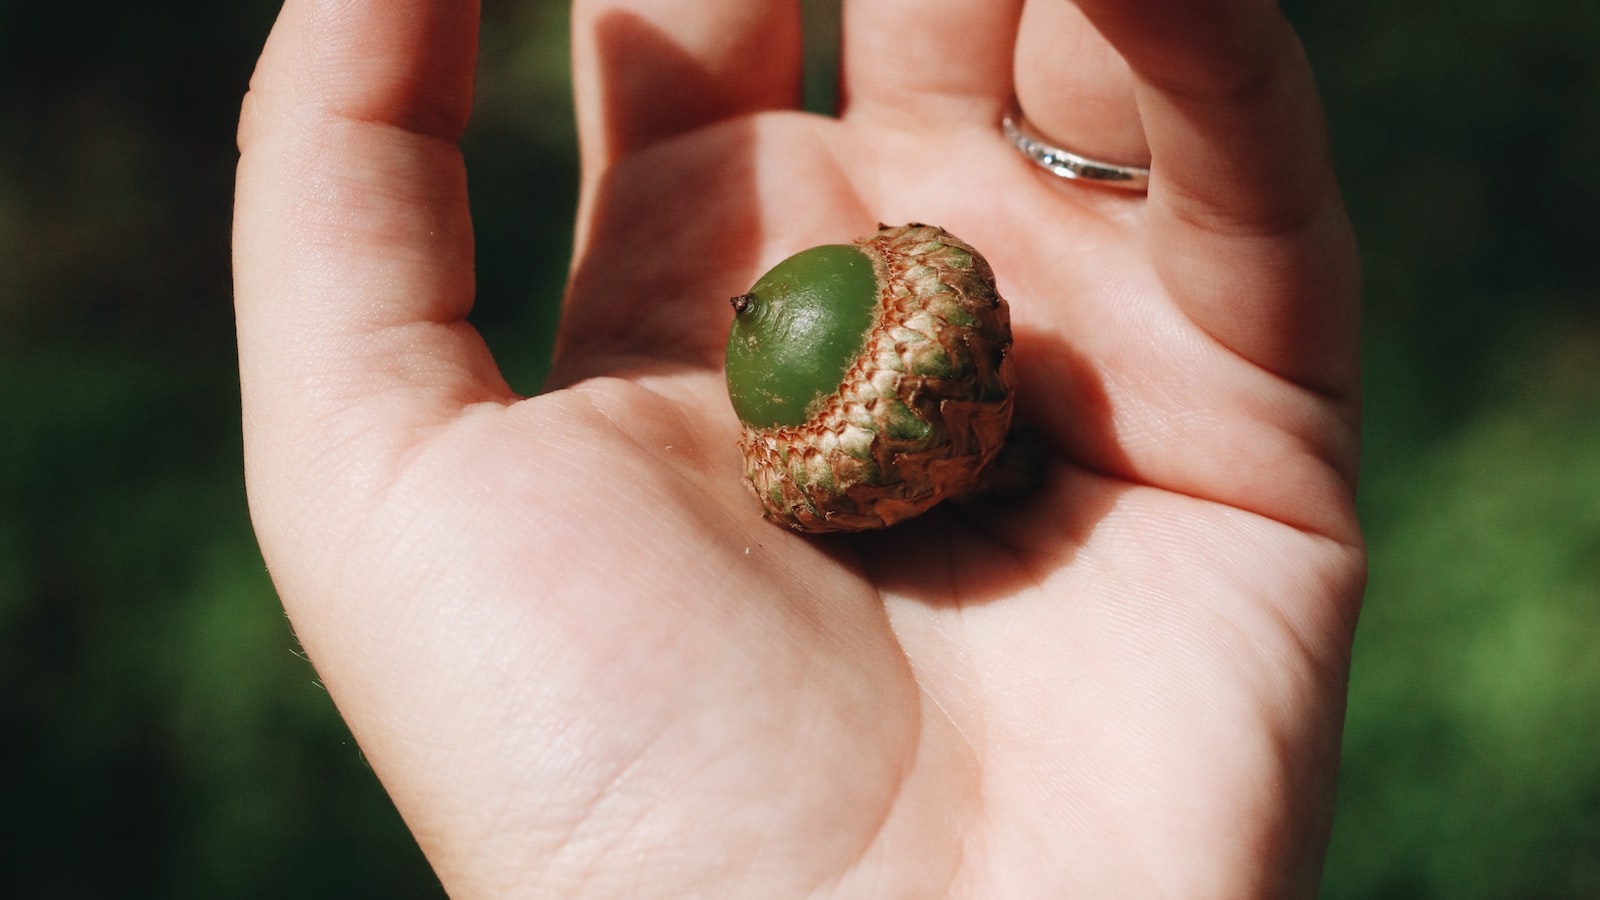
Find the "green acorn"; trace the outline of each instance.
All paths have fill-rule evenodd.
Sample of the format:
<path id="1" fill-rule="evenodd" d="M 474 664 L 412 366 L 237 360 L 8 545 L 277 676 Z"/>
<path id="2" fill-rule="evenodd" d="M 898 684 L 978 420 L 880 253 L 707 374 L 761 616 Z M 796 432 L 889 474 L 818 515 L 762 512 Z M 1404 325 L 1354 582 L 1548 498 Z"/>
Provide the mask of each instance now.
<path id="1" fill-rule="evenodd" d="M 885 527 L 922 513 L 944 499 L 977 492 L 983 472 L 1004 446 L 1013 411 L 1009 309 L 997 292 L 991 267 L 975 249 L 940 228 L 915 223 L 881 230 L 852 244 L 816 246 L 784 260 L 757 281 L 749 292 L 732 298 L 735 316 L 727 348 L 727 385 L 733 406 L 743 425 L 741 441 L 746 476 L 770 519 L 803 532 L 850 531 Z"/>

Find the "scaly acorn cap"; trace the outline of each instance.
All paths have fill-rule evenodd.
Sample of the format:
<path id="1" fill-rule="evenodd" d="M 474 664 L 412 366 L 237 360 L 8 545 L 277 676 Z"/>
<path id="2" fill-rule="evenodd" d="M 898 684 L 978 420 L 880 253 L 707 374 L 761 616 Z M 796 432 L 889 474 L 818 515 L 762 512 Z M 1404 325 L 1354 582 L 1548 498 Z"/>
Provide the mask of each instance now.
<path id="1" fill-rule="evenodd" d="M 749 292 L 732 298 L 735 315 L 726 353 L 729 397 L 743 425 L 740 443 L 747 478 L 769 519 L 805 533 L 880 529 L 920 514 L 945 498 L 973 493 L 984 470 L 1003 448 L 1012 417 L 1014 381 L 1008 356 L 1011 340 L 1008 305 L 998 294 L 990 265 L 974 248 L 940 228 L 915 223 L 887 228 L 852 244 L 815 247 L 784 260 L 757 281 Z"/>

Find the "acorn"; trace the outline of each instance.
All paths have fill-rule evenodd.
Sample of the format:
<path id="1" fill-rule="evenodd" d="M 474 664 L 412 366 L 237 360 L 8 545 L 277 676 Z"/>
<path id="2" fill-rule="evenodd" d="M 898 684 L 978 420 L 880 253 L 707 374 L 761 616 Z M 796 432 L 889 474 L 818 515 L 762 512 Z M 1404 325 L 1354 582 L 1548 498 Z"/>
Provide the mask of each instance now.
<path id="1" fill-rule="evenodd" d="M 772 520 L 802 532 L 853 531 L 882 528 L 919 515 L 945 499 L 979 493 L 984 471 L 1003 449 L 1012 418 L 1014 390 L 1008 305 L 996 290 L 992 268 L 977 250 L 939 227 L 914 223 L 880 230 L 849 245 L 823 245 L 796 253 L 763 275 L 747 293 L 730 298 L 735 314 L 727 347 L 726 379 L 730 400 L 742 424 L 740 443 L 747 481 Z"/>

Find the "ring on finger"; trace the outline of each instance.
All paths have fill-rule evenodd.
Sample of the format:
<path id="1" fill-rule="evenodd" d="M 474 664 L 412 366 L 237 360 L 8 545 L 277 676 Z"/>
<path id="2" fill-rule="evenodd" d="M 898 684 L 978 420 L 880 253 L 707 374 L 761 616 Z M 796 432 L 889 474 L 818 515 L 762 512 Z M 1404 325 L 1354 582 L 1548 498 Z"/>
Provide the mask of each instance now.
<path id="1" fill-rule="evenodd" d="M 1012 112 L 1001 119 L 1001 130 L 1006 139 L 1029 161 L 1063 179 L 1088 182 L 1111 188 L 1133 192 L 1144 192 L 1148 190 L 1150 168 L 1120 165 L 1092 159 L 1065 149 L 1049 142 L 1027 122 L 1020 112 Z"/>

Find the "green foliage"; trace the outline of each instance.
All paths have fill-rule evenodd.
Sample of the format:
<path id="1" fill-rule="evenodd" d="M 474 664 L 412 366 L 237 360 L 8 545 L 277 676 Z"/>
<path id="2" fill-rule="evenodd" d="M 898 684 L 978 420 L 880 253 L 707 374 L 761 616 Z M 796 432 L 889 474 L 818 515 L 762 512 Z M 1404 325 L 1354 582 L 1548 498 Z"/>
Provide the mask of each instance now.
<path id="1" fill-rule="evenodd" d="M 250 534 L 240 472 L 228 257 L 234 121 L 252 64 L 277 8 L 273 1 L 60 4 L 0 0 L 0 652 L 0 763 L 8 774 L 0 894 L 23 897 L 440 897 L 440 889 L 295 645 Z M 1287 4 L 1317 66 L 1368 275 L 1368 421 L 1362 507 L 1372 546 L 1372 582 L 1357 645 L 1340 804 L 1324 893 L 1328 898 L 1586 898 L 1600 895 L 1600 579 L 1600 270 L 1593 220 L 1600 196 L 1600 5 L 1549 1 L 1291 3 Z M 535 390 L 544 369 L 568 255 L 575 186 L 563 3 L 487 4 L 477 114 L 465 145 L 474 188 L 480 296 L 475 318 L 517 388 Z M 828 109 L 836 80 L 824 74 L 809 80 L 807 106 Z M 829 4 L 807 0 L 816 36 L 828 31 Z M 819 41 L 812 60 L 837 58 Z"/>
<path id="2" fill-rule="evenodd" d="M 273 592 L 248 523 L 242 479 L 229 262 L 235 119 L 253 65 L 277 8 L 268 0 L 224 4 L 171 0 L 160 10 L 113 4 L 25 4 L 0 0 L 0 643 L 1 765 L 9 775 L 0 856 L 0 895 L 29 898 L 182 897 L 441 897 L 441 890 L 298 648 Z M 489 12 L 478 115 L 466 145 L 476 190 L 480 300 L 475 316 L 519 389 L 536 390 L 546 364 L 571 238 L 575 167 L 562 10 L 548 2 Z"/>
<path id="3" fill-rule="evenodd" d="M 1469 422 L 1410 459 L 1373 463 L 1364 501 L 1371 551 L 1371 587 L 1359 634 L 1346 737 L 1346 770 L 1327 886 L 1329 897 L 1600 897 L 1600 704 L 1600 513 L 1600 328 L 1531 340 L 1494 361 L 1505 382 L 1493 385 Z"/>
<path id="4" fill-rule="evenodd" d="M 1367 278 L 1367 416 L 1361 510 L 1371 549 L 1371 580 L 1356 649 L 1338 813 L 1324 887 L 1327 898 L 1586 898 L 1600 896 L 1600 683 L 1600 445 L 1600 261 L 1594 250 L 1593 210 L 1600 201 L 1600 109 L 1592 100 L 1600 94 L 1600 9 L 1591 4 L 1485 2 L 1474 4 L 1292 4 L 1322 81 L 1346 194 L 1362 242 Z"/>

